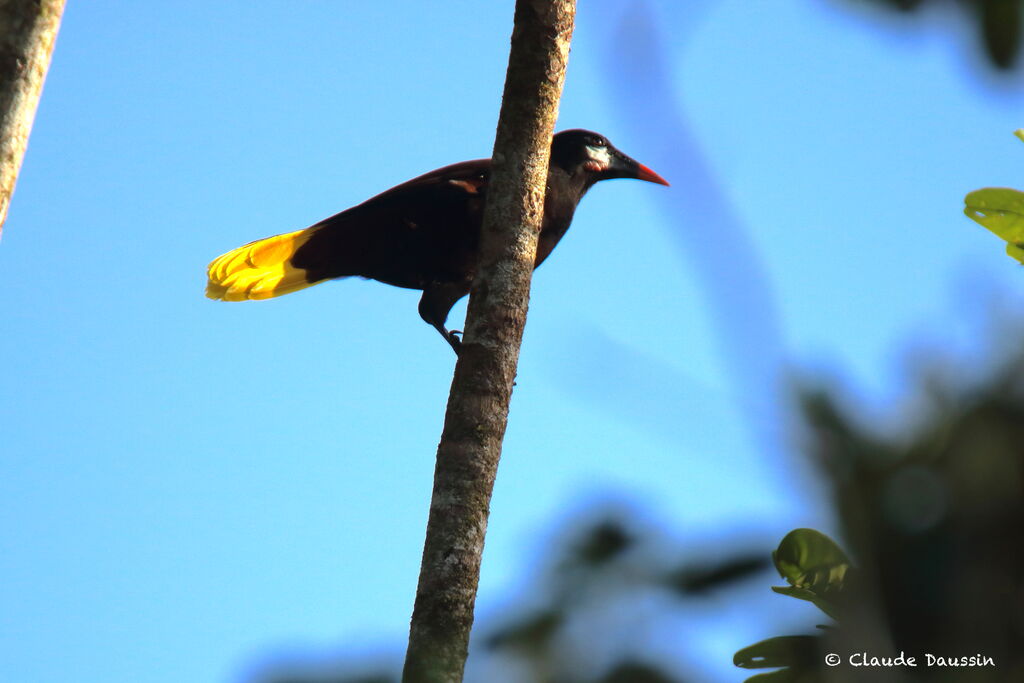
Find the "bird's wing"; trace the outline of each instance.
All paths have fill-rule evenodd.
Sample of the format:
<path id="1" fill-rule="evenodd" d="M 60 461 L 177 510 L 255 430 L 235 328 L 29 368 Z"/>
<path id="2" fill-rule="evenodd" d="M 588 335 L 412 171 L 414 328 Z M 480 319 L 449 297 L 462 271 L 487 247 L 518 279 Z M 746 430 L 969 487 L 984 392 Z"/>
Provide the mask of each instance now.
<path id="1" fill-rule="evenodd" d="M 387 201 L 392 198 L 427 188 L 437 188 L 447 185 L 453 188 L 460 189 L 474 195 L 485 187 L 488 180 L 491 167 L 491 159 L 478 159 L 458 163 L 440 168 L 417 177 L 396 186 L 368 200 L 364 204 L 369 204 L 382 200 Z"/>
<path id="2" fill-rule="evenodd" d="M 403 287 L 422 288 L 431 282 L 461 279 L 474 267 L 479 231 L 491 160 L 475 160 L 444 167 L 405 182 L 311 227 L 312 234 L 291 258 L 292 266 L 305 270 L 309 281 L 357 275 Z"/>

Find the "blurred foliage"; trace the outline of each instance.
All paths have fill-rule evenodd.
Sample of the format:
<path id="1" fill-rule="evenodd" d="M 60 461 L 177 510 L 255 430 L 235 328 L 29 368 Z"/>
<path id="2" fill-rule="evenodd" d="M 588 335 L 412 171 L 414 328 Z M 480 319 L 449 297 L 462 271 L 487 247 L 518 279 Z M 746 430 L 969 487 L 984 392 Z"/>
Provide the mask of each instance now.
<path id="1" fill-rule="evenodd" d="M 1007 243 L 1006 251 L 1009 256 L 1024 264 L 1024 192 L 1007 188 L 984 188 L 971 192 L 966 196 L 964 213 L 970 218 L 988 229 Z M 1024 142 L 1024 129 L 1018 129 L 1014 134 Z"/>
<path id="2" fill-rule="evenodd" d="M 583 525 L 573 522 L 578 529 L 554 541 L 543 555 L 542 568 L 525 596 L 510 601 L 498 623 L 480 623 L 476 629 L 470 660 L 490 659 L 500 668 L 516 672 L 503 680 L 543 683 L 682 683 L 686 680 L 664 666 L 643 660 L 644 654 L 622 646 L 621 634 L 635 629 L 621 623 L 629 613 L 622 605 L 656 605 L 659 610 L 676 611 L 687 609 L 689 601 L 703 599 L 728 590 L 769 568 L 768 552 L 762 547 L 751 547 L 745 539 L 719 538 L 720 548 L 708 553 L 694 553 L 665 540 L 659 529 L 647 527 L 628 513 L 606 513 Z M 331 671 L 321 665 L 306 667 L 281 667 L 255 679 L 261 683 L 393 683 L 399 680 L 396 674 L 353 675 L 353 662 L 343 661 Z M 467 670 L 467 681 L 491 681 L 474 674 L 472 664 Z M 608 658 L 609 652 L 614 653 L 607 665 L 591 666 Z"/>
<path id="3" fill-rule="evenodd" d="M 556 551 L 556 558 L 541 578 L 539 593 L 548 596 L 541 606 L 498 627 L 485 641 L 489 650 L 518 658 L 522 669 L 530 671 L 529 681 L 547 682 L 643 683 L 647 681 L 678 683 L 683 680 L 658 667 L 635 659 L 637 654 L 628 652 L 597 678 L 579 673 L 569 652 L 582 646 L 593 650 L 592 654 L 583 653 L 582 660 L 600 656 L 607 646 L 598 635 L 611 622 L 623 620 L 623 610 L 615 606 L 652 599 L 670 609 L 686 609 L 686 600 L 698 599 L 733 586 L 768 568 L 766 553 L 756 548 L 744 548 L 744 543 L 726 538 L 720 540 L 722 547 L 731 549 L 714 558 L 701 558 L 672 547 L 654 532 L 636 530 L 637 524 L 622 516 L 612 516 L 584 528 L 577 538 Z M 572 636 L 581 626 L 591 634 Z M 685 559 L 676 559 L 680 554 L 690 555 Z"/>
<path id="4" fill-rule="evenodd" d="M 1015 67 L 1020 50 L 1022 10 L 1022 0 L 957 0 L 955 4 L 960 5 L 968 19 L 975 23 L 988 62 L 997 69 L 1006 70 Z M 884 7 L 907 14 L 939 5 L 951 5 L 950 0 L 851 0 L 857 4 L 870 4 Z"/>
<path id="5" fill-rule="evenodd" d="M 750 681 L 841 681 L 966 680 L 980 683 L 1024 680 L 1024 359 L 1022 352 L 975 386 L 966 388 L 935 377 L 924 382 L 920 403 L 925 406 L 915 428 L 885 437 L 861 426 L 840 407 L 831 392 L 805 389 L 801 397 L 809 438 L 808 449 L 829 480 L 844 542 L 858 566 L 855 571 L 842 551 L 821 534 L 801 529 L 787 536 L 774 555 L 777 568 L 791 586 L 777 591 L 812 601 L 839 621 L 839 628 L 826 628 L 820 635 L 770 639 L 736 653 L 736 664 L 747 667 L 788 666 L 770 678 L 754 677 Z M 861 651 L 877 657 L 916 657 L 917 668 L 853 668 L 846 658 Z M 964 672 L 954 668 L 923 666 L 926 654 L 958 658 L 980 655 L 994 659 L 995 667 L 974 667 Z M 822 665 L 824 653 L 839 653 L 844 663 L 831 669 Z"/>
<path id="6" fill-rule="evenodd" d="M 854 572 L 846 555 L 835 542 L 823 534 L 813 529 L 797 529 L 786 535 L 772 557 L 778 572 L 791 586 L 771 588 L 776 592 L 811 602 L 832 618 L 838 619 L 851 599 Z M 770 638 L 742 649 L 734 655 L 734 664 L 739 667 L 754 669 L 783 667 L 780 671 L 755 675 L 748 679 L 746 683 L 764 683 L 772 681 L 814 681 L 820 678 L 824 653 L 829 652 L 819 636 L 796 635 Z"/>
<path id="7" fill-rule="evenodd" d="M 363 675 L 359 674 L 338 674 L 327 672 L 314 673 L 304 672 L 305 673 L 283 674 L 274 678 L 275 683 L 395 683 L 398 679 L 386 673 L 380 673 Z"/>
<path id="8" fill-rule="evenodd" d="M 805 384 L 799 392 L 806 453 L 817 465 L 830 492 L 843 549 L 821 532 L 801 528 L 787 534 L 773 554 L 745 540 L 723 537 L 711 551 L 693 552 L 627 514 L 602 514 L 550 543 L 526 592 L 508 600 L 497 621 L 481 618 L 469 663 L 497 662 L 497 670 L 470 666 L 466 681 L 527 681 L 539 683 L 680 683 L 689 679 L 685 635 L 679 635 L 679 660 L 651 662 L 644 659 L 643 641 L 666 623 L 623 606 L 656 605 L 657 609 L 684 612 L 709 595 L 730 599 L 730 590 L 767 568 L 769 555 L 787 585 L 772 590 L 813 604 L 837 622 L 812 628 L 824 618 L 808 619 L 806 632 L 767 639 L 736 652 L 735 664 L 750 669 L 785 667 L 748 678 L 753 683 L 841 683 L 847 681 L 967 681 L 983 683 L 1024 680 L 1024 356 L 1023 351 L 977 381 L 954 380 L 950 367 L 921 379 L 912 414 L 904 415 L 890 434 L 865 426 L 836 398 L 836 390 Z M 331 671 L 320 665 L 307 670 L 271 671 L 259 683 L 387 683 L 398 680 L 395 673 L 353 676 L 351 663 L 342 662 Z M 851 667 L 848 657 L 859 652 L 882 658 L 904 655 L 925 663 L 925 654 L 956 658 L 980 655 L 994 659 L 995 667 Z M 772 616 L 751 606 L 750 621 L 771 630 Z M 843 663 L 831 668 L 822 664 L 826 653 L 840 654 Z M 514 671 L 500 679 L 471 671 Z"/>

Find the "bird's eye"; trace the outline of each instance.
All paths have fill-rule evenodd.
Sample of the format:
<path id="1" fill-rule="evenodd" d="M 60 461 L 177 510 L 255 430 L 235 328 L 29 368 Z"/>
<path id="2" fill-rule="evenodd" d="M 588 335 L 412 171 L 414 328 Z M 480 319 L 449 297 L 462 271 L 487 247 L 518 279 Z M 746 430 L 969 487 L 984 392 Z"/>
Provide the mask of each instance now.
<path id="1" fill-rule="evenodd" d="M 596 137 L 591 140 L 589 144 L 595 147 L 607 147 L 608 145 L 607 140 L 600 137 Z"/>

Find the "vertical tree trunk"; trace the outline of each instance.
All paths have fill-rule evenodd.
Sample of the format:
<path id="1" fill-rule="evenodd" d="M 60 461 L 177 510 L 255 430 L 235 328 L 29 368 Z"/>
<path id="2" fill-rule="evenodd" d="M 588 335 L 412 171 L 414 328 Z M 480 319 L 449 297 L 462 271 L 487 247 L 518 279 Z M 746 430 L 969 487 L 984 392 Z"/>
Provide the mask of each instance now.
<path id="1" fill-rule="evenodd" d="M 29 135 L 55 42 L 64 6 L 66 0 L 0 0 L 0 234 L 3 228 L 11 198 L 27 145 Z"/>
<path id="2" fill-rule="evenodd" d="M 483 223 L 480 263 L 470 296 L 464 338 L 453 379 L 441 441 L 438 448 L 431 508 L 403 678 L 406 683 L 461 681 L 466 658 L 492 490 L 500 454 L 528 304 L 530 285 L 542 216 L 551 140 L 565 73 L 575 13 L 575 0 L 517 0 L 508 69 L 493 155 L 493 162 Z"/>

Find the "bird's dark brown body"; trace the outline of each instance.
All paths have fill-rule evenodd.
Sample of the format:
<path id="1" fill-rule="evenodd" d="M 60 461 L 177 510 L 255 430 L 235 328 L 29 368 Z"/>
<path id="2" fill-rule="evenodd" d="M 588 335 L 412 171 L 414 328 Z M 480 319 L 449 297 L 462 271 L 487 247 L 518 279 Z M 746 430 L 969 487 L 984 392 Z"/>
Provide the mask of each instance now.
<path id="1" fill-rule="evenodd" d="M 229 300 L 271 297 L 329 279 L 358 276 L 405 288 L 424 290 L 419 309 L 422 318 L 435 327 L 458 352 L 459 338 L 443 326 L 453 304 L 468 293 L 476 271 L 481 227 L 491 165 L 489 158 L 447 166 L 404 183 L 302 231 L 252 243 L 216 259 L 209 268 L 208 296 Z M 579 200 L 594 183 L 605 178 L 630 177 L 667 184 L 660 176 L 617 151 L 599 134 L 573 129 L 554 136 L 536 264 L 543 263 L 567 230 Z"/>

